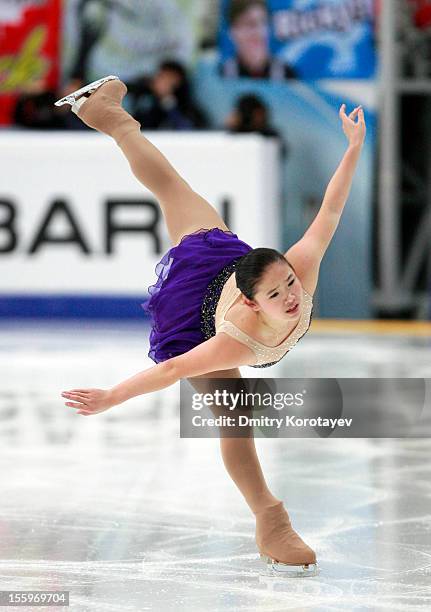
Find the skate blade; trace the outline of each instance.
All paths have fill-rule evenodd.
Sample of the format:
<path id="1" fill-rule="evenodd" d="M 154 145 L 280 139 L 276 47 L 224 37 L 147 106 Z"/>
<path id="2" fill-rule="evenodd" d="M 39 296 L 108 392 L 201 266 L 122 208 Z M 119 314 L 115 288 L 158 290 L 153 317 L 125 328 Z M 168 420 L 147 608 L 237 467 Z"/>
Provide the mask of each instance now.
<path id="1" fill-rule="evenodd" d="M 76 104 L 79 97 L 86 93 L 92 93 L 97 90 L 100 86 L 109 81 L 114 80 L 119 80 L 118 76 L 111 75 L 95 81 L 71 93 L 55 102 L 55 106 L 61 106 L 65 104 L 69 104 L 72 106 Z M 83 100 L 85 101 L 85 97 Z"/>
<path id="2" fill-rule="evenodd" d="M 313 564 L 295 565 L 286 564 L 276 561 L 265 555 L 260 554 L 260 558 L 266 566 L 266 575 L 284 577 L 310 577 L 317 576 L 320 572 L 317 563 Z"/>

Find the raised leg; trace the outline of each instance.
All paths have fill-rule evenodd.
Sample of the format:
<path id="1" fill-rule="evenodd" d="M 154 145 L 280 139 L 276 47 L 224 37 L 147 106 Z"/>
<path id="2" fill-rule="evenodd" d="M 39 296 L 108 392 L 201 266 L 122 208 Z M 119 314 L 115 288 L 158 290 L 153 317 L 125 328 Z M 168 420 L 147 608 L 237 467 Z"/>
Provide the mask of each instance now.
<path id="1" fill-rule="evenodd" d="M 146 138 L 138 131 L 128 133 L 121 141 L 119 146 L 128 160 L 133 173 L 156 197 L 160 204 L 165 220 L 169 234 L 174 245 L 178 244 L 183 236 L 200 228 L 208 228 L 219 227 L 225 231 L 229 229 L 213 206 L 193 190 L 190 186 L 178 173 L 159 150 Z"/>
<path id="2" fill-rule="evenodd" d="M 140 132 L 140 125 L 122 108 L 121 103 L 127 89 L 123 83 L 117 79 L 103 83 L 91 96 L 79 98 L 74 107 L 74 111 L 88 125 L 114 138 L 126 157 L 134 174 L 158 199 L 163 212 L 169 234 L 174 245 L 178 244 L 183 236 L 200 228 L 208 229 L 218 227 L 226 231 L 230 230 L 213 206 L 193 190 L 190 186 L 178 173 L 159 150 L 146 138 Z"/>

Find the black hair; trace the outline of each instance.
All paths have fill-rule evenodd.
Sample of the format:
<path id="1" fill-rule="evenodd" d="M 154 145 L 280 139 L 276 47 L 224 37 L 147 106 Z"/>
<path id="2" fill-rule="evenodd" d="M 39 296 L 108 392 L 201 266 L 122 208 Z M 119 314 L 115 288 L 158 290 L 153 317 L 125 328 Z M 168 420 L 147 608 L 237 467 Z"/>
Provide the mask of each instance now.
<path id="1" fill-rule="evenodd" d="M 205 114 L 193 100 L 190 81 L 187 68 L 180 62 L 174 59 L 167 58 L 158 65 L 158 71 L 167 71 L 175 74 L 179 77 L 179 82 L 175 87 L 172 93 L 176 99 L 178 108 L 184 116 L 192 122 L 195 128 L 202 128 L 207 126 L 208 122 Z"/>
<path id="2" fill-rule="evenodd" d="M 243 131 L 252 130 L 255 126 L 255 115 L 256 111 L 264 111 L 267 117 L 268 115 L 268 109 L 264 101 L 258 96 L 254 94 L 244 94 L 237 99 L 236 104 L 236 108 L 241 118 L 241 127 Z"/>
<path id="3" fill-rule="evenodd" d="M 172 59 L 168 59 L 161 62 L 159 66 L 159 70 L 164 70 L 174 72 L 180 77 L 182 81 L 186 81 L 188 77 L 187 76 L 187 72 L 183 64 L 177 61 Z"/>
<path id="4" fill-rule="evenodd" d="M 179 62 L 171 58 L 160 63 L 158 70 L 172 72 L 179 77 L 179 83 L 174 90 L 174 94 L 177 100 L 179 108 L 183 110 L 187 109 L 190 105 L 191 97 L 190 84 L 186 68 Z"/>
<path id="5" fill-rule="evenodd" d="M 266 0 L 231 0 L 229 8 L 227 14 L 227 20 L 230 26 L 246 11 L 254 6 L 259 6 L 265 10 L 268 14 L 268 8 Z"/>
<path id="6" fill-rule="evenodd" d="M 293 266 L 291 265 L 283 254 L 276 250 L 271 248 L 255 248 L 239 259 L 236 265 L 235 274 L 236 284 L 238 288 L 246 298 L 253 300 L 256 290 L 256 286 L 260 281 L 265 271 L 269 265 L 275 262 L 282 261 L 286 263 L 294 270 Z"/>

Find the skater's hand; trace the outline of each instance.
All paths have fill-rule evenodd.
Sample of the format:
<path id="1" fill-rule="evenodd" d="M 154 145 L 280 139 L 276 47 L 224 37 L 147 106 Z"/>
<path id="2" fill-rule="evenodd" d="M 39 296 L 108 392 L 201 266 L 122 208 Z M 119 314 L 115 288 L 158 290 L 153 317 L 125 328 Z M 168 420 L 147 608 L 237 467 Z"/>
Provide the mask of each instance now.
<path id="1" fill-rule="evenodd" d="M 62 397 L 72 401 L 66 402 L 65 405 L 73 408 L 77 408 L 77 414 L 81 414 L 86 416 L 102 412 L 116 405 L 110 390 L 94 389 L 75 389 L 66 392 L 62 392 Z"/>
<path id="2" fill-rule="evenodd" d="M 346 106 L 344 103 L 340 108 L 339 115 L 342 121 L 343 130 L 349 141 L 349 144 L 353 146 L 362 145 L 366 134 L 366 126 L 362 106 L 357 107 L 347 116 L 345 112 Z"/>

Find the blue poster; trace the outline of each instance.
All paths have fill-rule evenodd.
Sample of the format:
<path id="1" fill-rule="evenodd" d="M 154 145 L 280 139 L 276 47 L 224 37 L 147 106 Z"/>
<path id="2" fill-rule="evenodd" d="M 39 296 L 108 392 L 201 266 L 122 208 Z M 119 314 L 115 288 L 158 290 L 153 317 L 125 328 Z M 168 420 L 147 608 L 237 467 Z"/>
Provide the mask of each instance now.
<path id="1" fill-rule="evenodd" d="M 228 78 L 245 77 L 274 80 L 299 79 L 311 80 L 324 79 L 370 79 L 376 76 L 376 61 L 374 25 L 374 0 L 223 0 L 221 14 L 219 40 L 220 60 L 219 68 L 221 76 Z"/>

